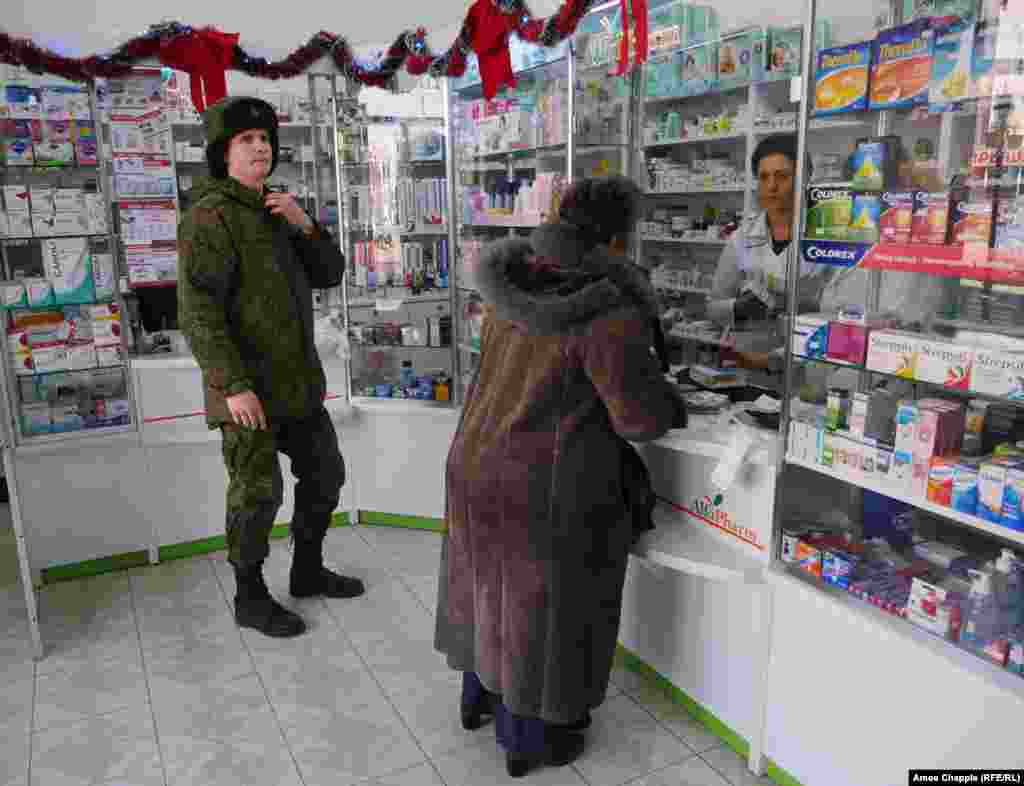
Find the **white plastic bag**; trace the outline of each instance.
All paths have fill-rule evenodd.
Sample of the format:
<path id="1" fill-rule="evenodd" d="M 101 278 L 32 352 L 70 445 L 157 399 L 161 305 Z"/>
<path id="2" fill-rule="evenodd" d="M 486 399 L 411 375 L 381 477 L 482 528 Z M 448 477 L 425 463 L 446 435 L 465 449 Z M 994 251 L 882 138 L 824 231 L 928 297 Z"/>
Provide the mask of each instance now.
<path id="1" fill-rule="evenodd" d="M 343 320 L 339 310 L 318 319 L 314 324 L 314 340 L 318 354 L 324 359 L 333 358 L 348 360 L 350 356 L 350 349 L 348 339 L 345 333 Z"/>

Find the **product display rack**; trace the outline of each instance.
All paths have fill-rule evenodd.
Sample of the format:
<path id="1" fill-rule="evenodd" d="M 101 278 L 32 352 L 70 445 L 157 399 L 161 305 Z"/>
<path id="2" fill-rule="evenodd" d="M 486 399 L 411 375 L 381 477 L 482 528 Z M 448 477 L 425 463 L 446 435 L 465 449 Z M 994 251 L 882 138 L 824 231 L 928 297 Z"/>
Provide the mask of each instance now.
<path id="1" fill-rule="evenodd" d="M 46 102 L 47 116 L 38 122 L 46 126 L 77 125 L 74 139 L 60 155 L 63 161 L 28 167 L 8 158 L 0 171 L 4 187 L 6 236 L 0 238 L 3 262 L 4 326 L 7 337 L 2 388 L 10 435 L 8 443 L 16 453 L 43 445 L 137 431 L 136 412 L 124 344 L 124 311 L 118 285 L 117 242 L 110 202 L 109 156 L 104 145 L 96 90 L 31 77 L 14 80 L 28 91 L 58 90 L 72 102 L 63 111 Z M 31 232 L 12 232 L 14 217 Z M 35 141 L 36 153 L 51 143 Z"/>
<path id="2" fill-rule="evenodd" d="M 443 117 L 402 117 L 369 115 L 359 99 L 338 97 L 335 113 L 341 236 L 349 267 L 343 287 L 343 324 L 349 343 L 349 377 L 352 398 L 390 400 L 411 399 L 423 404 L 451 406 L 454 357 L 448 214 L 447 161 Z"/>
<path id="3" fill-rule="evenodd" d="M 795 287 L 806 265 L 823 266 L 829 282 L 817 313 L 800 313 L 789 304 L 788 399 L 784 406 L 785 468 L 777 488 L 775 567 L 834 592 L 847 593 L 904 622 L 893 628 L 915 636 L 922 629 L 998 668 L 1024 674 L 1019 555 L 1024 554 L 1024 528 L 1019 495 L 1024 394 L 1021 390 L 1024 259 L 1018 250 L 1020 177 L 1012 140 L 1023 132 L 1012 75 L 1020 21 L 996 4 L 944 9 L 924 25 L 936 41 L 914 57 L 927 58 L 931 89 L 922 105 L 838 115 L 862 124 L 864 143 L 842 150 L 842 176 L 819 184 L 802 163 L 798 175 L 800 246 L 791 256 L 788 287 Z M 882 30 L 866 29 L 843 45 L 866 39 L 914 41 L 912 10 L 895 3 Z M 811 152 L 822 88 L 809 79 L 805 89 L 808 113 L 799 119 L 801 145 Z M 810 0 L 809 20 L 838 12 L 833 0 Z M 817 488 L 823 497 L 814 506 L 793 501 L 795 489 Z M 958 105 L 943 104 L 956 74 L 963 74 Z M 808 73 L 816 73 L 817 59 L 805 52 Z M 871 96 L 884 100 L 884 84 L 871 86 Z M 1013 46 L 989 47 L 994 37 Z"/>

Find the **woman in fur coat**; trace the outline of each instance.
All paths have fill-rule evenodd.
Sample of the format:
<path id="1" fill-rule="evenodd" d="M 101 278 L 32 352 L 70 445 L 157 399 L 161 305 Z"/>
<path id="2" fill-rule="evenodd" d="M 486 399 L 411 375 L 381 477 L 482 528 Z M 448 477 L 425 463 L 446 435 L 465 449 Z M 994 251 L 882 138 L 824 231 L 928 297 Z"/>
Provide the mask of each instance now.
<path id="1" fill-rule="evenodd" d="M 578 181 L 564 196 L 557 221 L 539 227 L 529 238 L 497 242 L 486 251 L 477 277 L 485 308 L 479 371 L 470 387 L 446 465 L 446 533 L 442 553 L 435 645 L 453 669 L 464 672 L 461 708 L 464 727 L 477 728 L 483 715 L 494 714 L 510 775 L 522 775 L 538 764 L 564 765 L 581 754 L 591 711 L 604 701 L 616 645 L 625 572 L 633 530 L 623 472 L 624 440 L 639 442 L 657 439 L 672 428 L 685 426 L 685 408 L 652 351 L 657 302 L 647 275 L 623 254 L 638 217 L 640 192 L 629 179 L 617 177 Z"/>

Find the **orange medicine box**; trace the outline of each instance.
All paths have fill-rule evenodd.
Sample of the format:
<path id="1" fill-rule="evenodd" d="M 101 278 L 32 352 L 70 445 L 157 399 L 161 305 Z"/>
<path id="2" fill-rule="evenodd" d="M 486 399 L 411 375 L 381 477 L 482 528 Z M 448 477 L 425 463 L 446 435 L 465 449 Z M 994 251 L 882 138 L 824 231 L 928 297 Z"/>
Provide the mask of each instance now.
<path id="1" fill-rule="evenodd" d="M 881 31 L 872 46 L 871 84 L 869 105 L 871 110 L 906 108 L 928 102 L 933 58 L 933 33 L 930 18 L 923 18 L 907 24 Z"/>

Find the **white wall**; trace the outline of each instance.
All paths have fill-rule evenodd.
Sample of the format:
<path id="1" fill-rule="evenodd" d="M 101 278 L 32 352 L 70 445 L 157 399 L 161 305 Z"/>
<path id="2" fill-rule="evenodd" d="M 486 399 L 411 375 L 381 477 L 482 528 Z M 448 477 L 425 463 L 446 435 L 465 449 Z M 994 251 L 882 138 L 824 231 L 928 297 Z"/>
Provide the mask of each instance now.
<path id="1" fill-rule="evenodd" d="M 901 786 L 907 782 L 909 768 L 1024 768 L 1024 751 L 1019 741 L 1019 719 L 1024 711 L 1024 679 L 980 662 L 921 631 L 899 634 L 872 608 L 859 609 L 853 599 L 829 597 L 791 577 L 778 576 L 774 583 L 773 655 L 768 688 L 767 754 L 806 786 Z"/>

